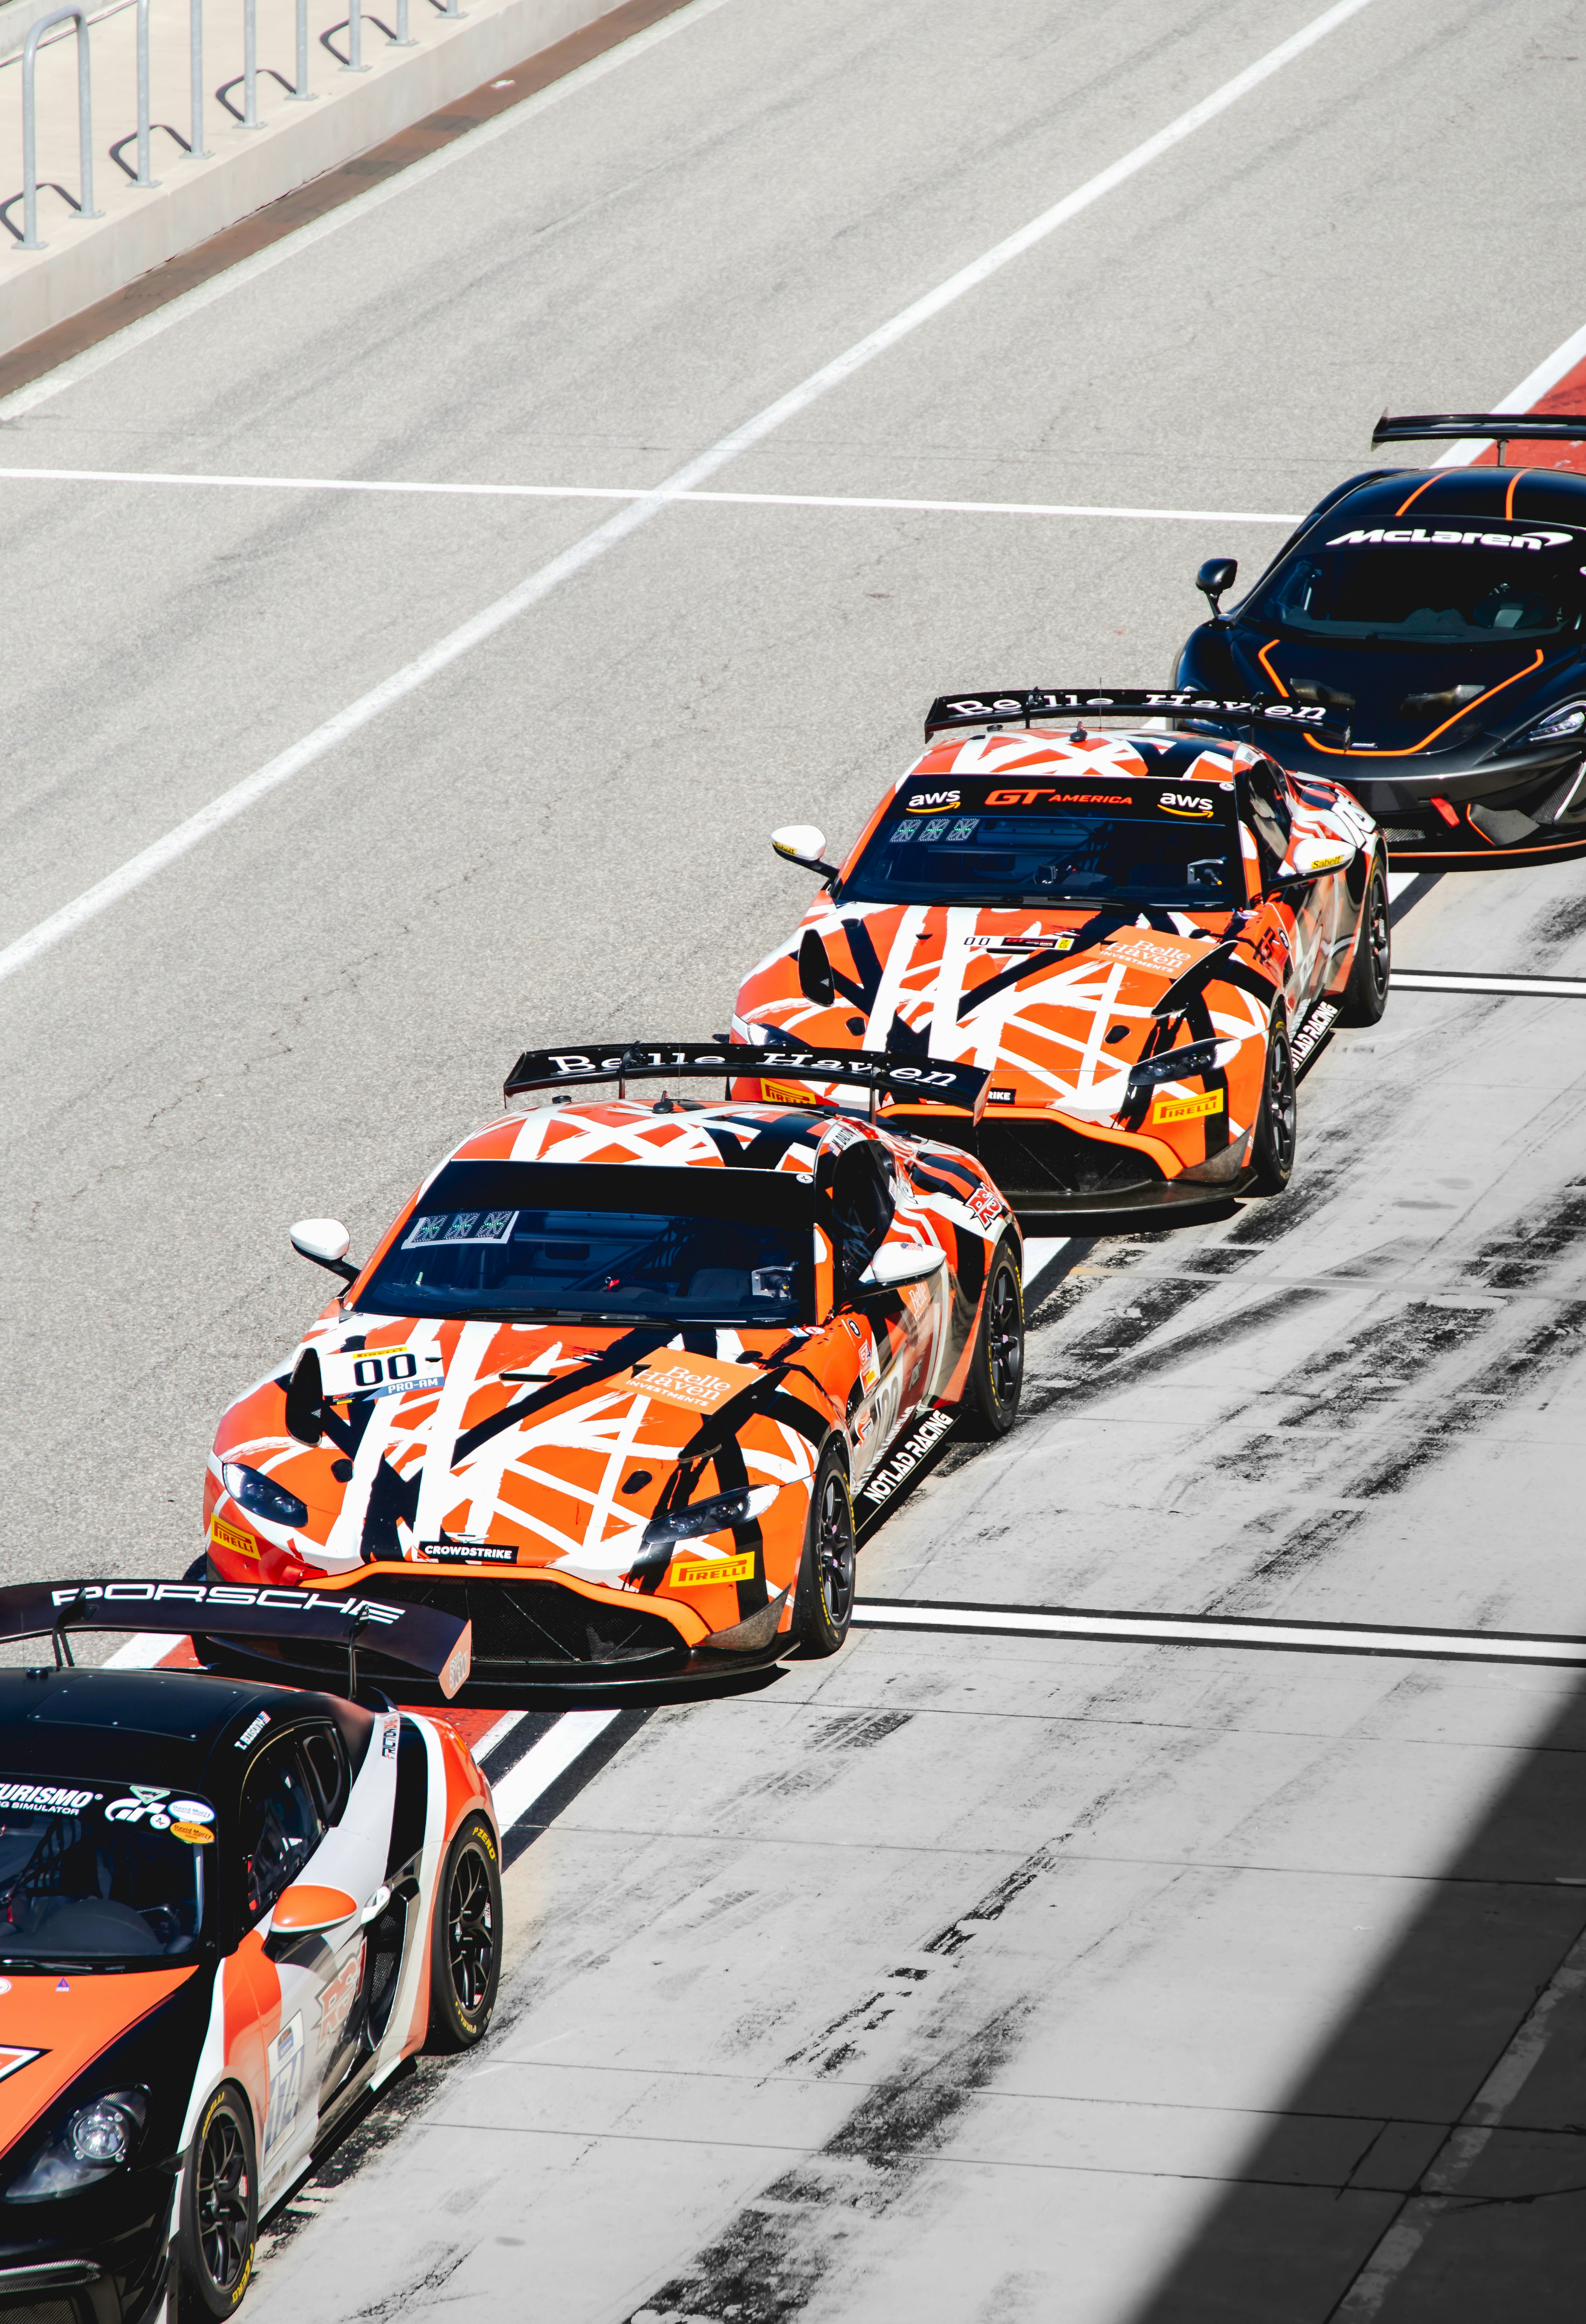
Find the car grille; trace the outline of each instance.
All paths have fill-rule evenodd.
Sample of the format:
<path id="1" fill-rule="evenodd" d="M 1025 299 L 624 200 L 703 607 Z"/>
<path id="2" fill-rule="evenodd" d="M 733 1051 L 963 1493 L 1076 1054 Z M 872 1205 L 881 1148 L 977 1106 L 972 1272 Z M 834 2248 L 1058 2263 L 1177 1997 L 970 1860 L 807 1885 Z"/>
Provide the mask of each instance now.
<path id="1" fill-rule="evenodd" d="M 931 1114 L 906 1117 L 894 1112 L 885 1116 L 886 1125 L 976 1153 L 1004 1195 L 1016 1205 L 1026 1198 L 1127 1197 L 1167 1184 L 1156 1163 L 1138 1149 L 1090 1139 L 1059 1120 L 982 1119 L 977 1130 L 965 1118 Z"/>
<path id="2" fill-rule="evenodd" d="M 671 1621 L 643 1605 L 618 1606 L 590 1600 L 555 1582 L 450 1582 L 382 1572 L 368 1593 L 392 1602 L 424 1605 L 472 1620 L 473 1671 L 481 1678 L 500 1678 L 532 1671 L 542 1674 L 583 1665 L 592 1673 L 619 1666 L 626 1673 L 637 1665 L 658 1675 L 687 1665 L 688 1650 Z M 360 1649 L 360 1665 L 374 1669 L 375 1655 Z"/>

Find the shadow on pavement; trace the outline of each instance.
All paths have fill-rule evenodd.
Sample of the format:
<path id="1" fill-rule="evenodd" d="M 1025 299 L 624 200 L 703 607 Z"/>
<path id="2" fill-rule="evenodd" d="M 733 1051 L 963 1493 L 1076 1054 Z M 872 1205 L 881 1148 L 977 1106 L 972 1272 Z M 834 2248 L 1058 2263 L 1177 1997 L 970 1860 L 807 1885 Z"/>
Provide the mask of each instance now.
<path id="1" fill-rule="evenodd" d="M 1389 2324 L 1576 2324 L 1586 2312 L 1586 1946 L 1569 1960 L 1586 1931 L 1586 1691 L 1554 1720 L 1462 1851 L 1437 1881 L 1389 1961 L 1325 2044 L 1194 2239 L 1131 2321 L 1137 2324 L 1361 2324 L 1380 2316 Z"/>

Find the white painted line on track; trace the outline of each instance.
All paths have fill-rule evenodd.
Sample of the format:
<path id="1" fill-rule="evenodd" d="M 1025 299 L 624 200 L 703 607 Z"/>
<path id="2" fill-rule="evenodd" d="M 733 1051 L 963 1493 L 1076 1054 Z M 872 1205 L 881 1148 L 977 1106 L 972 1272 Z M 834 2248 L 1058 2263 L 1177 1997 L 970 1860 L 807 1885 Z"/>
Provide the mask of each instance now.
<path id="1" fill-rule="evenodd" d="M 1564 2004 L 1586 1989 L 1586 1938 L 1579 1939 L 1533 2005 L 1503 2054 L 1403 2204 L 1334 2314 L 1339 2324 L 1366 2324 L 1378 2316 L 1388 2296 L 1490 2144 L 1542 2057 L 1554 2032 L 1554 2020 Z"/>
<path id="2" fill-rule="evenodd" d="M 532 607 L 665 510 L 839 385 L 1207 124 L 1374 1 L 1336 0 L 1336 4 L 1128 153 L 910 305 L 682 467 L 642 498 L 621 509 L 510 591 L 254 773 L 238 783 L 0 951 L 0 979 L 15 973 L 135 890 Z"/>
<path id="3" fill-rule="evenodd" d="M 1586 356 L 1586 327 L 1581 327 L 1512 391 L 1490 408 L 1494 415 L 1512 412 L 1524 414 Z M 1482 452 L 1490 448 L 1490 438 L 1469 438 L 1457 440 L 1431 465 L 1439 468 L 1470 465 Z M 1517 440 L 1524 440 L 1522 432 L 1517 430 Z"/>
<path id="4" fill-rule="evenodd" d="M 476 1763 L 480 1763 L 514 1731 L 527 1714 L 520 1711 L 506 1712 L 471 1748 Z"/>
<path id="5" fill-rule="evenodd" d="M 504 113 L 454 139 L 442 150 L 409 164 L 391 177 L 126 327 L 0 401 L 0 421 L 17 418 L 315 244 L 534 119 L 540 114 L 726 5 L 729 0 L 692 0 L 690 4 L 565 75 Z"/>
<path id="6" fill-rule="evenodd" d="M 0 479 L 252 491 L 279 491 L 456 497 L 517 497 L 540 500 L 634 503 L 651 497 L 651 488 L 544 484 L 312 478 L 0 466 Z M 695 491 L 673 493 L 668 497 L 677 503 L 1053 518 L 1085 518 L 1148 521 L 1295 526 L 1303 520 L 1294 514 L 1081 504 L 1014 503 L 870 496 Z"/>
<path id="7" fill-rule="evenodd" d="M 106 1658 L 102 1668 L 140 1669 L 156 1667 L 184 1641 L 174 1639 L 168 1634 L 134 1634 Z"/>
<path id="8" fill-rule="evenodd" d="M 1391 973 L 1391 989 L 1396 991 L 1411 991 L 1490 993 L 1554 998 L 1586 998 L 1586 979 L 1458 972 L 1404 971 L 1394 969 Z"/>
<path id="9" fill-rule="evenodd" d="M 507 1832 L 621 1713 L 615 1710 L 567 1711 L 492 1788 L 497 1814 L 502 1831 Z"/>
<path id="10" fill-rule="evenodd" d="M 857 1600 L 851 1618 L 855 1628 L 1033 1637 L 1120 1643 L 1206 1646 L 1248 1650 L 1277 1650 L 1493 1663 L 1586 1666 L 1586 1638 L 1268 1620 L 1257 1618 L 1171 1617 L 1143 1613 L 952 1604 L 934 1601 Z"/>

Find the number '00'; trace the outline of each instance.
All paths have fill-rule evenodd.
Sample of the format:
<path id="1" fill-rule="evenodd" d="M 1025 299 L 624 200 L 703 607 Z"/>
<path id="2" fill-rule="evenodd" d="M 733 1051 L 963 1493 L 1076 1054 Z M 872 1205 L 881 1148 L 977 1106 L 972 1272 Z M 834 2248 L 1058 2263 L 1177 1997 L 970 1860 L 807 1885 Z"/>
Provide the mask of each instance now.
<path id="1" fill-rule="evenodd" d="M 371 1388 L 387 1382 L 405 1381 L 416 1378 L 418 1368 L 417 1359 L 411 1351 L 402 1350 L 392 1352 L 389 1357 L 364 1356 L 355 1359 L 353 1374 L 357 1386 L 362 1388 Z"/>

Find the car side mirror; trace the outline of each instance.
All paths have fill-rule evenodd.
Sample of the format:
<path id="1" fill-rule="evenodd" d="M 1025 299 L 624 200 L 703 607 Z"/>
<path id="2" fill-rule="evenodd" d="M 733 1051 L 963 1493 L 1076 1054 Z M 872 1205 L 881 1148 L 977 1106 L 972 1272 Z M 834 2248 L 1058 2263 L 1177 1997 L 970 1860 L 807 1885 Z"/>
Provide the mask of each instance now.
<path id="1" fill-rule="evenodd" d="M 825 835 L 818 827 L 795 825 L 779 828 L 772 834 L 772 844 L 775 853 L 784 859 L 821 874 L 828 880 L 837 877 L 839 867 L 824 861 Z"/>
<path id="2" fill-rule="evenodd" d="M 360 1270 L 345 1258 L 351 1239 L 347 1228 L 334 1220 L 316 1219 L 298 1222 L 289 1231 L 290 1242 L 298 1254 L 338 1276 L 344 1282 L 352 1283 Z"/>
<path id="3" fill-rule="evenodd" d="M 338 1888 L 303 1883 L 289 1886 L 276 1901 L 271 1918 L 272 1933 L 287 1935 L 310 1934 L 339 1926 L 357 1916 L 358 1907 L 352 1896 Z"/>
<path id="4" fill-rule="evenodd" d="M 876 1254 L 859 1278 L 860 1292 L 887 1291 L 930 1279 L 946 1266 L 946 1255 L 939 1247 L 920 1245 L 884 1245 Z"/>
<path id="5" fill-rule="evenodd" d="M 1237 560 L 1231 558 L 1223 558 L 1207 559 L 1200 567 L 1196 577 L 1196 586 L 1207 598 L 1213 620 L 1220 622 L 1223 618 L 1220 610 L 1220 597 L 1233 586 L 1237 574 Z"/>
<path id="6" fill-rule="evenodd" d="M 1346 870 L 1354 861 L 1358 851 L 1348 843 L 1325 838 L 1300 839 L 1291 849 L 1288 863 L 1279 876 L 1283 883 L 1312 879 L 1325 873 Z"/>

